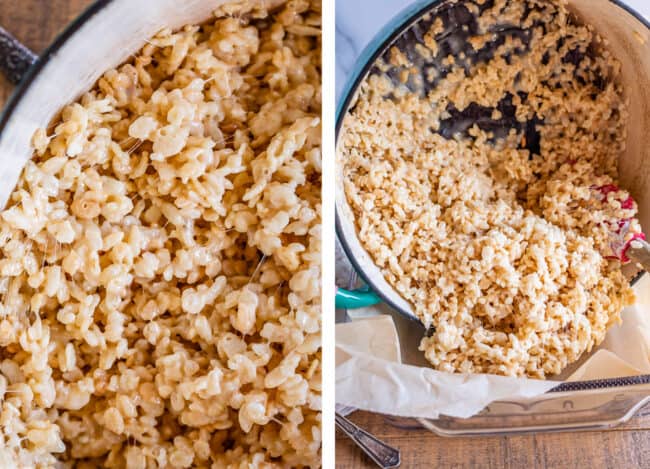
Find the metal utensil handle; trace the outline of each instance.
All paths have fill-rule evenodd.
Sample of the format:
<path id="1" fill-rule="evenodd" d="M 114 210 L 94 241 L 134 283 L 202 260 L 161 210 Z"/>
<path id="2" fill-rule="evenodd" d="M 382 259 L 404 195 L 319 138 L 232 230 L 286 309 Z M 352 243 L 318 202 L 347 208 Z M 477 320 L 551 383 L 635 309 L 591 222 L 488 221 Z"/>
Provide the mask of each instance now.
<path id="1" fill-rule="evenodd" d="M 359 427 L 341 415 L 337 413 L 335 419 L 337 426 L 361 448 L 379 467 L 388 469 L 399 467 L 401 463 L 401 458 L 399 450 L 393 448 Z"/>
<path id="2" fill-rule="evenodd" d="M 626 252 L 627 256 L 631 259 L 641 264 L 646 271 L 650 272 L 650 244 L 642 239 L 637 239 L 631 242 Z"/>
<path id="3" fill-rule="evenodd" d="M 36 61 L 37 57 L 32 51 L 21 43 L 4 29 L 0 26 L 0 70 L 12 84 L 18 84 L 31 66 Z"/>

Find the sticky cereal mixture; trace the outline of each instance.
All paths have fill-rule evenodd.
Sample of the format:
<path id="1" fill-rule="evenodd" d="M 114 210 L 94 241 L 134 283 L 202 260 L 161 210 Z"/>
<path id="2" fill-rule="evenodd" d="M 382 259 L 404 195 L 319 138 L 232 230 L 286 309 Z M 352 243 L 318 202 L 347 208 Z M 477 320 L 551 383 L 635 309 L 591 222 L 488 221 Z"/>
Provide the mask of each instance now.
<path id="1" fill-rule="evenodd" d="M 212 22 L 157 34 L 127 63 L 104 74 L 93 89 L 62 111 L 59 121 L 34 135 L 35 152 L 0 219 L 0 459 L 3 467 L 228 468 L 319 467 L 321 434 L 320 263 L 321 226 L 320 221 L 320 2 L 296 0 L 269 11 L 241 3 L 220 8 Z"/>
<path id="2" fill-rule="evenodd" d="M 359 238 L 391 285 L 410 303 L 429 331 L 419 347 L 436 370 L 539 377 L 555 374 L 602 341 L 609 327 L 619 321 L 621 308 L 633 302 L 633 294 L 617 260 L 609 260 L 609 234 L 621 221 L 629 225 L 629 236 L 642 231 L 634 217 L 638 208 L 626 192 L 616 188 L 617 158 L 624 148 L 627 113 L 620 87 L 616 82 L 620 67 L 593 32 L 572 19 L 563 3 L 544 1 L 477 0 L 446 3 L 437 14 L 426 17 L 389 50 L 365 80 L 345 122 L 340 149 L 346 195 L 357 224 Z"/>

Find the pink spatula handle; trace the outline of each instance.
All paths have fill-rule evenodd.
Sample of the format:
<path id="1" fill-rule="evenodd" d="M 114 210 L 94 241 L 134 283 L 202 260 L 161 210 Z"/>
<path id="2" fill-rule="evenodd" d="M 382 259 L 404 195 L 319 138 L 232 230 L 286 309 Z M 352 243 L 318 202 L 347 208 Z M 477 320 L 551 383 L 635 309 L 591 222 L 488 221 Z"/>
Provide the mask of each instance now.
<path id="1" fill-rule="evenodd" d="M 616 223 L 606 222 L 610 232 L 609 246 L 612 252 L 606 258 L 617 259 L 624 263 L 631 261 L 639 262 L 645 270 L 650 271 L 650 245 L 646 240 L 645 234 L 632 231 L 633 222 L 633 218 L 625 218 L 617 221 Z M 615 199 L 619 201 L 622 209 L 628 210 L 633 208 L 635 204 L 633 198 L 628 194 L 623 192 L 618 186 L 611 184 L 600 186 L 592 186 L 592 189 L 596 195 L 596 199 L 600 202 L 605 202 L 611 193 Z"/>

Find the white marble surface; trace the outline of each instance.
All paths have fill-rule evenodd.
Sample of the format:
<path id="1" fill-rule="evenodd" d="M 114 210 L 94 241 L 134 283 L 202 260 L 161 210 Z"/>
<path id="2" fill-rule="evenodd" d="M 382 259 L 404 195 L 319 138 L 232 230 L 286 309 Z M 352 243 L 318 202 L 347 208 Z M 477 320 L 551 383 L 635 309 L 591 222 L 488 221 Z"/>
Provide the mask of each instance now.
<path id="1" fill-rule="evenodd" d="M 357 58 L 374 35 L 394 16 L 413 2 L 409 0 L 336 0 L 336 89 L 338 97 L 344 85 L 347 75 L 353 66 Z M 627 4 L 650 19 L 650 0 L 628 0 Z"/>

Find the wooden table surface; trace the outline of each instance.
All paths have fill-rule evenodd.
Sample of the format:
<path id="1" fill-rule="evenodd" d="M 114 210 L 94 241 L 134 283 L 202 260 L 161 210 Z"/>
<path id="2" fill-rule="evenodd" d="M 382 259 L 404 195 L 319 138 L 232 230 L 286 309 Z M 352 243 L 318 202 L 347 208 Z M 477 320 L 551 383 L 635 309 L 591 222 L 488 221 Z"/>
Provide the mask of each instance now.
<path id="1" fill-rule="evenodd" d="M 43 50 L 65 26 L 90 4 L 92 0 L 0 0 L 0 25 L 37 53 Z M 5 103 L 12 90 L 11 85 L 0 75 L 0 105 Z"/>
<path id="2" fill-rule="evenodd" d="M 505 468 L 510 469 L 643 469 L 650 468 L 650 406 L 646 406 L 627 424 L 607 431 L 545 434 L 499 437 L 445 438 L 436 436 L 426 430 L 401 430 L 386 424 L 384 417 L 366 412 L 357 412 L 348 417 L 355 423 L 401 451 L 402 468 L 479 469 Z M 348 438 L 337 430 L 336 443 L 336 454 L 337 468 L 344 469 L 372 468 L 376 467 Z"/>
<path id="3" fill-rule="evenodd" d="M 517 436 L 513 437 L 465 438 L 453 439 L 437 437 L 424 430 L 404 431 L 387 425 L 383 417 L 364 412 L 357 412 L 350 417 L 355 422 L 402 451 L 402 468 L 494 468 L 531 469 L 542 468 L 611 469 L 650 468 L 650 407 L 646 407 L 626 425 L 609 431 Z M 0 0 L 0 24 L 37 53 L 50 43 L 56 34 L 85 7 L 92 2 L 85 0 Z M 373 468 L 371 462 L 344 436 L 337 432 L 336 443 L 337 469 Z M 11 86 L 0 77 L 0 104 L 4 103 L 11 92 Z"/>

